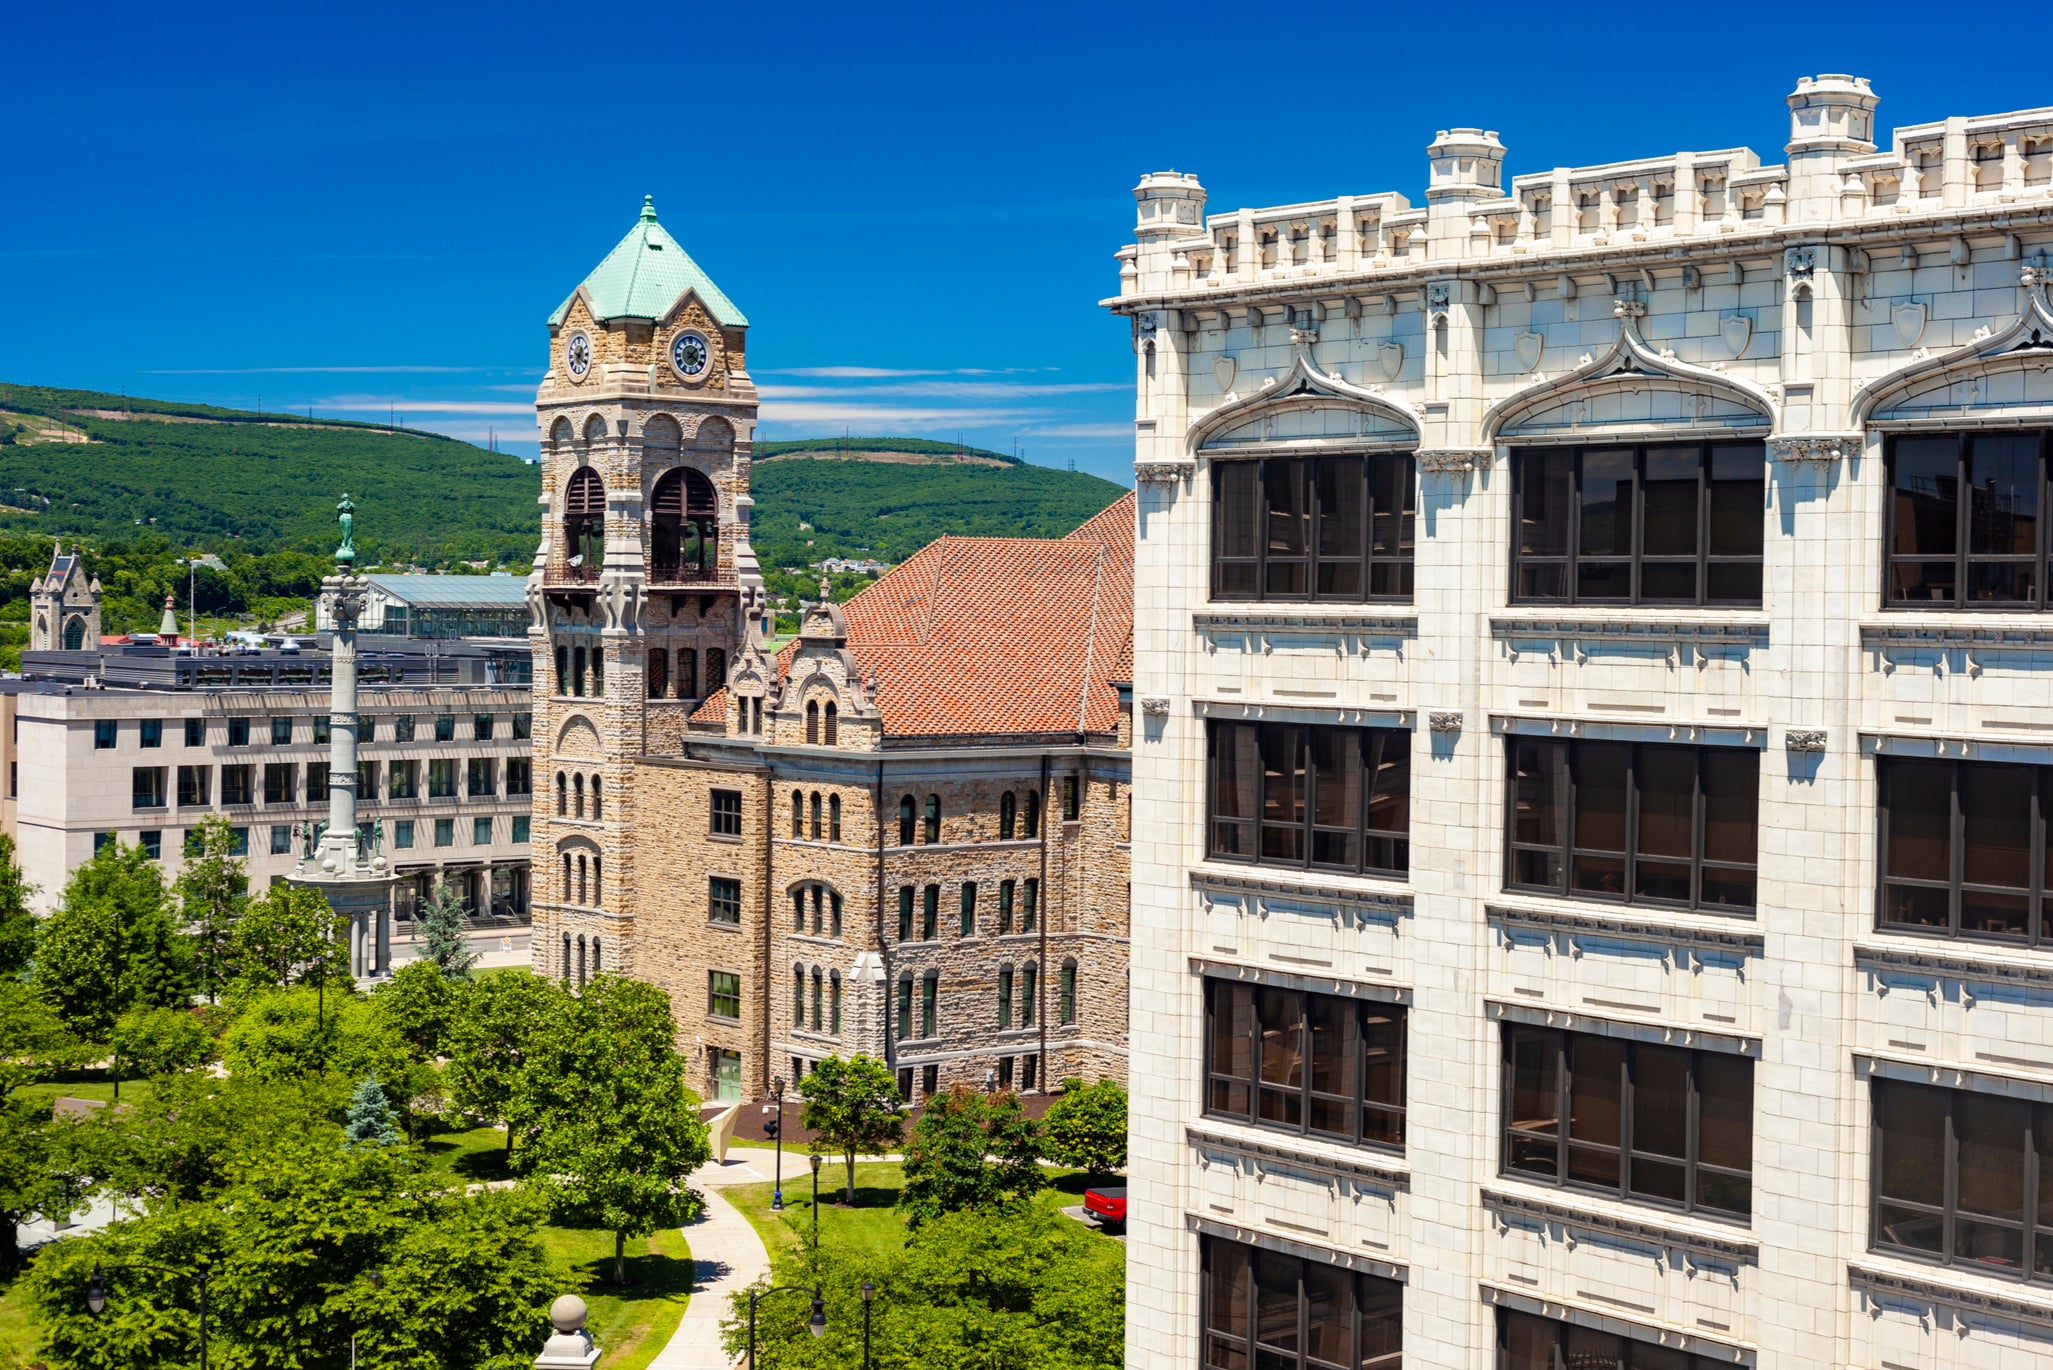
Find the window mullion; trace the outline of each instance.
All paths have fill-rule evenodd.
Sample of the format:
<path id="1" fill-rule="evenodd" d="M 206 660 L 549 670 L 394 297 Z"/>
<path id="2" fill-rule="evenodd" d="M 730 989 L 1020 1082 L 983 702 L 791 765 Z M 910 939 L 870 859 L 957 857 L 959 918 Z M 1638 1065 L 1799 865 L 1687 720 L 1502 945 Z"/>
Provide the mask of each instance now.
<path id="1" fill-rule="evenodd" d="M 1701 749 L 1696 753 L 1693 777 L 1690 866 L 1690 908 L 1699 908 L 1702 904 L 1702 883 L 1704 856 L 1706 845 L 1704 831 L 1707 813 L 1704 770 L 1706 761 L 1705 753 Z"/>
<path id="2" fill-rule="evenodd" d="M 1949 767 L 1949 935 L 1956 938 L 1960 936 L 1962 915 L 1964 872 L 1964 813 L 1961 798 L 1961 762 L 1955 761 Z"/>
<path id="3" fill-rule="evenodd" d="M 1266 460 L 1258 460 L 1253 463 L 1255 474 L 1255 498 L 1256 520 L 1254 553 L 1256 560 L 1254 598 L 1261 600 L 1268 599 L 1267 557 L 1268 547 L 1268 531 L 1271 519 L 1267 495 Z"/>
<path id="4" fill-rule="evenodd" d="M 1575 753 L 1573 744 L 1554 743 L 1564 748 L 1564 756 L 1556 783 L 1562 847 L 1556 891 L 1565 896 L 1572 887 L 1571 865 L 1577 836 L 1575 825 L 1575 800 L 1576 796 Z"/>
<path id="5" fill-rule="evenodd" d="M 1309 1021 L 1311 997 L 1310 993 L 1300 993 L 1300 1012 L 1297 1026 L 1301 1064 L 1300 1106 L 1300 1132 L 1309 1136 L 1312 1113 L 1311 1082 L 1313 1077 L 1312 1040 Z"/>
<path id="6" fill-rule="evenodd" d="M 2043 937 L 2044 921 L 2043 907 L 2045 896 L 2044 880 L 2046 793 L 2048 771 L 2040 768 L 2032 795 L 2032 807 L 2029 846 L 2030 872 L 2028 878 L 2031 892 L 2028 916 L 2028 943 L 2035 946 L 2040 945 Z"/>
<path id="7" fill-rule="evenodd" d="M 1965 434 L 1956 435 L 1956 489 L 1958 493 L 1956 515 L 1956 579 L 1954 609 L 1969 608 L 1970 578 L 1970 540 L 1972 529 L 1971 507 L 1973 502 L 1969 461 L 1969 441 Z"/>
<path id="8" fill-rule="evenodd" d="M 1699 445 L 1697 455 L 1697 496 L 1696 509 L 1697 547 L 1697 564 L 1695 604 L 1702 606 L 1709 601 L 1710 535 L 1710 519 L 1711 461 L 1709 443 Z"/>
<path id="9" fill-rule="evenodd" d="M 1620 1109 L 1618 1142 L 1620 1167 L 1619 1186 L 1619 1197 L 1624 1200 L 1631 1192 L 1633 1153 L 1633 1097 L 1635 1056 L 1635 1043 L 1627 1042 L 1621 1055 L 1619 1087 Z"/>
<path id="10" fill-rule="evenodd" d="M 1571 1059 L 1567 1033 L 1556 1030 L 1557 1078 L 1556 1126 L 1557 1132 L 1557 1185 L 1566 1185 L 1568 1181 L 1568 1162 L 1571 1100 L 1572 1096 Z"/>
<path id="11" fill-rule="evenodd" d="M 1947 1104 L 1943 1153 L 1942 1218 L 1942 1231 L 1944 1259 L 1947 1264 L 1954 1262 L 1956 1251 L 1956 1229 L 1958 1194 L 1957 1172 L 1958 1150 L 1956 1124 L 1959 1098 L 1957 1093 L 1949 1096 Z"/>
<path id="12" fill-rule="evenodd" d="M 1633 450 L 1630 502 L 1628 508 L 1627 526 L 1629 539 L 1629 602 L 1636 605 L 1641 602 L 1641 579 L 1644 541 L 1643 524 L 1645 515 L 1644 500 L 1639 496 L 1644 487 L 1644 467 L 1646 452 L 1644 447 L 1636 446 Z"/>
<path id="13" fill-rule="evenodd" d="M 1637 840 L 1639 824 L 1640 793 L 1638 779 L 1639 744 L 1629 744 L 1625 807 L 1626 829 L 1624 836 L 1625 850 L 1623 854 L 1624 878 L 1623 898 L 1628 903 L 1636 902 L 1635 893 L 1637 887 Z"/>
<path id="14" fill-rule="evenodd" d="M 1301 837 L 1304 855 L 1303 864 L 1308 870 L 1314 863 L 1314 809 L 1313 802 L 1319 778 L 1314 753 L 1311 747 L 1311 725 L 1299 725 L 1299 755 L 1302 759 L 1301 774 Z"/>
<path id="15" fill-rule="evenodd" d="M 1581 448 L 1571 450 L 1570 492 L 1564 592 L 1564 602 L 1571 604 L 1579 602 L 1579 542 L 1582 487 L 1582 473 Z"/>
<path id="16" fill-rule="evenodd" d="M 2046 1273 L 2037 1267 L 2036 1255 L 2037 1197 L 2039 1190 L 2039 1137 L 2048 1111 L 2044 1105 L 2035 1105 L 2028 1114 L 2029 1120 L 2024 1141 L 2023 1172 L 2023 1225 L 2021 1237 L 2021 1266 L 2028 1281 Z"/>
<path id="17" fill-rule="evenodd" d="M 1686 1212 L 1695 1212 L 1698 1192 L 1697 1175 L 1702 1104 L 1700 1069 L 1703 1056 L 1693 1051 L 1690 1055 L 1687 1079 L 1686 1118 L 1683 1207 Z"/>
<path id="18" fill-rule="evenodd" d="M 1360 505 L 1363 511 L 1358 552 L 1360 571 L 1360 599 L 1367 600 L 1373 597 L 1373 570 L 1376 563 L 1374 552 L 1374 531 L 1376 524 L 1375 482 L 1372 475 L 1377 467 L 1377 458 L 1371 455 L 1364 455 L 1361 462 L 1362 495 Z"/>

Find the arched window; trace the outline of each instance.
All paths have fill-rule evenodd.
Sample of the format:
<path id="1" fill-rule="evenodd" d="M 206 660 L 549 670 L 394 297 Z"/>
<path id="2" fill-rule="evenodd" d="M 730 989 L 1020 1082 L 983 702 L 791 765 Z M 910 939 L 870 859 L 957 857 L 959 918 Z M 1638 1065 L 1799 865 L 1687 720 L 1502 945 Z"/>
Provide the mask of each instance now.
<path id="1" fill-rule="evenodd" d="M 566 851 L 562 857 L 563 872 L 561 897 L 563 902 L 568 903 L 573 901 L 574 893 L 574 887 L 572 871 L 572 855 Z"/>
<path id="2" fill-rule="evenodd" d="M 829 987 L 829 1010 L 830 1014 L 828 1031 L 833 1035 L 839 1036 L 842 1029 L 842 981 L 839 972 L 830 972 Z"/>
<path id="3" fill-rule="evenodd" d="M 63 650 L 76 652 L 83 649 L 86 623 L 82 617 L 74 616 L 67 619 L 63 635 Z"/>
<path id="4" fill-rule="evenodd" d="M 583 935 L 579 935 L 576 940 L 577 962 L 577 983 L 579 987 L 585 986 L 587 979 L 586 940 Z"/>
<path id="5" fill-rule="evenodd" d="M 592 903 L 594 907 L 603 906 L 604 902 L 602 867 L 602 858 L 595 854 L 592 858 L 593 882 L 593 898 Z"/>
<path id="6" fill-rule="evenodd" d="M 921 1038 L 930 1039 L 938 1035 L 938 971 L 928 971 L 923 978 L 921 988 Z"/>
<path id="7" fill-rule="evenodd" d="M 601 938 L 594 936 L 591 943 L 592 951 L 592 961 L 591 966 L 592 974 L 595 978 L 603 972 L 601 945 Z"/>
<path id="8" fill-rule="evenodd" d="M 830 700 L 824 705 L 823 732 L 824 745 L 833 746 L 837 744 L 838 736 L 838 705 Z"/>
<path id="9" fill-rule="evenodd" d="M 829 795 L 828 800 L 828 840 L 838 843 L 841 839 L 841 801 L 839 795 Z"/>
<path id="10" fill-rule="evenodd" d="M 583 774 L 578 774 L 573 779 L 573 790 L 574 800 L 573 811 L 576 818 L 581 819 L 585 818 L 585 782 Z"/>
<path id="11" fill-rule="evenodd" d="M 712 648 L 707 651 L 707 671 L 705 690 L 709 695 L 727 685 L 727 660 L 725 650 L 720 648 Z"/>
<path id="12" fill-rule="evenodd" d="M 792 1010 L 794 1027 L 803 1031 L 806 1024 L 805 1009 L 805 988 L 806 978 L 803 966 L 794 964 L 793 973 L 793 993 Z"/>
<path id="13" fill-rule="evenodd" d="M 817 701 L 808 701 L 805 707 L 805 740 L 808 745 L 817 745 L 819 741 L 819 709 Z"/>
<path id="14" fill-rule="evenodd" d="M 793 890 L 791 895 L 795 930 L 802 933 L 805 928 L 805 889 L 801 887 Z"/>
<path id="15" fill-rule="evenodd" d="M 916 806 L 914 798 L 909 794 L 901 798 L 899 809 L 899 844 L 907 846 L 914 844 L 915 834 L 915 816 Z"/>
<path id="16" fill-rule="evenodd" d="M 1029 963 L 1023 970 L 1023 992 L 1020 1005 L 1020 1026 L 1024 1029 L 1033 1028 L 1036 1006 L 1038 970 L 1036 965 Z"/>
<path id="17" fill-rule="evenodd" d="M 811 971 L 811 1017 L 812 1027 L 815 1032 L 824 1031 L 823 1001 L 824 997 L 824 976 L 821 968 L 815 966 Z"/>
<path id="18" fill-rule="evenodd" d="M 1022 933 L 1032 933 L 1037 929 L 1039 882 L 1037 877 L 1029 877 L 1024 881 L 1022 908 Z"/>
<path id="19" fill-rule="evenodd" d="M 568 811 L 568 781 L 565 773 L 559 772 L 556 777 L 556 810 L 557 816 L 566 816 Z"/>
<path id="20" fill-rule="evenodd" d="M 804 794 L 795 790 L 792 795 L 791 812 L 791 838 L 798 839 L 803 838 L 804 802 Z"/>
<path id="21" fill-rule="evenodd" d="M 591 781 L 591 792 L 592 818 L 596 821 L 603 819 L 602 777 L 594 775 Z"/>
<path id="22" fill-rule="evenodd" d="M 582 904 L 589 904 L 589 875 L 586 856 L 580 853 L 577 859 L 578 873 L 578 896 L 577 903 Z"/>
<path id="23" fill-rule="evenodd" d="M 810 804 L 810 834 L 811 840 L 818 841 L 822 839 L 822 798 L 819 792 L 815 792 L 811 795 Z"/>
<path id="24" fill-rule="evenodd" d="M 997 1028 L 1001 1031 L 1010 1029 L 1013 1007 L 1013 989 L 1014 973 L 1010 964 L 1000 967 L 997 982 Z"/>
<path id="25" fill-rule="evenodd" d="M 567 452 L 574 440 L 574 428 L 566 417 L 559 417 L 551 427 L 551 447 L 558 452 Z"/>
<path id="26" fill-rule="evenodd" d="M 941 831 L 941 802 L 937 794 L 931 794 L 926 798 L 923 825 L 924 831 L 923 838 L 924 842 L 930 844 L 939 842 Z"/>
<path id="27" fill-rule="evenodd" d="M 999 803 L 999 840 L 1013 840 L 1015 832 L 1016 805 L 1014 793 L 1008 790 L 1001 795 Z"/>
<path id="28" fill-rule="evenodd" d="M 913 987 L 910 972 L 900 974 L 897 984 L 897 1013 L 896 1034 L 897 1040 L 905 1040 L 911 1036 Z"/>
<path id="29" fill-rule="evenodd" d="M 1065 1025 L 1074 1024 L 1077 1019 L 1077 983 L 1078 967 L 1075 959 L 1067 959 L 1062 965 L 1060 974 L 1059 995 L 1060 1022 Z"/>
<path id="30" fill-rule="evenodd" d="M 667 697 L 669 685 L 669 668 L 670 656 L 667 648 L 657 647 L 649 650 L 646 674 L 646 693 L 649 698 L 659 699 Z"/>
<path id="31" fill-rule="evenodd" d="M 1023 836 L 1029 840 L 1039 837 L 1041 810 L 1041 798 L 1038 791 L 1029 791 L 1026 796 Z"/>
<path id="32" fill-rule="evenodd" d="M 561 977 L 562 983 L 567 986 L 570 982 L 571 976 L 572 941 L 570 933 L 566 932 L 562 935 Z M 566 855 L 566 867 L 570 858 Z"/>
<path id="33" fill-rule="evenodd" d="M 817 936 L 823 934 L 824 920 L 824 888 L 816 884 L 811 887 L 812 907 L 812 933 Z"/>
<path id="34" fill-rule="evenodd" d="M 564 562 L 573 579 L 596 579 L 603 562 L 606 491 L 602 480 L 592 467 L 577 468 L 568 482 L 564 503 Z"/>
<path id="35" fill-rule="evenodd" d="M 841 893 L 830 891 L 829 896 L 831 921 L 830 928 L 831 935 L 838 938 L 842 935 L 843 901 Z"/>
<path id="36" fill-rule="evenodd" d="M 606 438 L 606 421 L 602 416 L 594 414 L 587 419 L 584 429 L 584 441 L 587 446 L 595 446 L 604 442 Z"/>
<path id="37" fill-rule="evenodd" d="M 718 501 L 713 485 L 700 471 L 681 467 L 668 471 L 655 482 L 650 507 L 651 564 L 652 584 L 680 584 L 714 579 L 718 572 Z"/>
<path id="38" fill-rule="evenodd" d="M 554 650 L 555 682 L 555 693 L 560 696 L 569 696 L 572 692 L 572 683 L 569 648 L 564 645 L 557 645 Z"/>

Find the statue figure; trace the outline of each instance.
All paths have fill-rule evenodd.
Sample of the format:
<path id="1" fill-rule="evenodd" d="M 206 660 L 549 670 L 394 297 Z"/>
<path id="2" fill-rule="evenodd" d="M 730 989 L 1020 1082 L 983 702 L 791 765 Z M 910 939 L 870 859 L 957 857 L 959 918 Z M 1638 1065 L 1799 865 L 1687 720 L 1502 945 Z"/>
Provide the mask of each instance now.
<path id="1" fill-rule="evenodd" d="M 353 545 L 353 520 L 354 506 L 346 492 L 337 507 L 341 532 L 341 543 L 333 557 L 338 564 L 345 567 L 352 566 L 357 556 Z"/>

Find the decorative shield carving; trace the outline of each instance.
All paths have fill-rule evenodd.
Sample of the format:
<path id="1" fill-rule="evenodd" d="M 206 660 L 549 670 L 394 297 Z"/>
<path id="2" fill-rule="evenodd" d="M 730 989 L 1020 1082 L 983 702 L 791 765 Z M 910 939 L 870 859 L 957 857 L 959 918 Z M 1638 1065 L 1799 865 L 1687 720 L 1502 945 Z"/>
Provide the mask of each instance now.
<path id="1" fill-rule="evenodd" d="M 1404 347 L 1399 343 L 1387 341 L 1379 344 L 1377 351 L 1378 366 L 1386 380 L 1394 381 L 1400 372 L 1404 358 Z"/>
<path id="2" fill-rule="evenodd" d="M 1527 331 L 1517 335 L 1515 339 L 1515 354 L 1522 372 L 1531 372 L 1539 365 L 1544 349 L 1544 337 L 1537 332 Z"/>
<path id="3" fill-rule="evenodd" d="M 1896 336 L 1904 347 L 1913 347 L 1918 343 L 1927 324 L 1929 309 L 1927 304 L 1915 301 L 1899 301 L 1892 308 L 1892 322 Z"/>
<path id="4" fill-rule="evenodd" d="M 1230 354 L 1221 354 L 1213 359 L 1212 368 L 1217 386 L 1222 392 L 1230 390 L 1236 373 L 1236 357 Z"/>
<path id="5" fill-rule="evenodd" d="M 1736 357 L 1743 353 L 1750 341 L 1753 328 L 1751 317 L 1743 313 L 1734 312 L 1724 315 L 1721 326 L 1721 336 L 1732 355 Z"/>

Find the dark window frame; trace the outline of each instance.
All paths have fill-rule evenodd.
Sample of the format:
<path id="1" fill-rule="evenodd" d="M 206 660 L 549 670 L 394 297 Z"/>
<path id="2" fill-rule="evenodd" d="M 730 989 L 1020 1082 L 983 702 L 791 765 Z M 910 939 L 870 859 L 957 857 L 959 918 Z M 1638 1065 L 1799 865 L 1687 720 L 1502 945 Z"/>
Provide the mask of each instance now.
<path id="1" fill-rule="evenodd" d="M 1296 723 L 1208 720 L 1206 727 L 1207 754 L 1206 859 L 1242 864 L 1337 871 L 1397 879 L 1409 879 L 1409 787 L 1413 739 L 1410 730 Z M 1351 831 L 1317 822 L 1317 798 L 1323 773 L 1314 763 L 1325 735 L 1351 736 L 1357 815 Z M 1266 764 L 1272 738 L 1277 745 L 1292 745 L 1301 765 L 1302 787 L 1292 801 L 1298 816 L 1294 822 L 1271 822 Z M 1252 789 L 1247 816 L 1222 814 L 1219 807 L 1229 788 L 1232 762 L 1246 746 L 1252 768 Z M 1332 840 L 1344 831 L 1356 854 L 1352 862 L 1317 861 L 1322 836 Z M 1403 818 L 1403 828 L 1371 826 L 1372 817 L 1385 801 L 1397 803 Z M 1270 837 L 1295 831 L 1300 855 L 1271 855 Z M 1228 827 L 1241 828 L 1247 854 L 1232 850 L 1219 839 Z M 1387 774 L 1404 782 L 1402 792 L 1381 785 Z M 1388 853 L 1390 864 L 1377 864 L 1376 854 Z M 1290 732 L 1298 734 L 1294 745 L 1284 742 Z"/>
<path id="2" fill-rule="evenodd" d="M 2053 946 L 2053 920 L 2047 917 L 2053 902 L 2053 879 L 2048 875 L 2049 816 L 2053 816 L 2053 766 L 1965 759 L 1879 755 L 1876 759 L 1878 820 L 1876 930 L 1890 934 L 2008 946 Z M 2006 771 L 2030 772 L 2026 884 L 2021 887 L 1967 879 L 1970 845 L 1968 807 L 1963 801 L 1963 780 L 1970 772 L 1991 775 Z M 1941 880 L 1892 873 L 1893 789 L 1911 770 L 1944 767 L 1948 773 L 1947 879 Z M 1971 897 L 1992 908 L 2021 899 L 2026 930 L 2023 936 L 1966 926 Z M 1893 891 L 1915 899 L 1915 890 L 1946 896 L 1947 926 L 1891 917 Z"/>
<path id="3" fill-rule="evenodd" d="M 1205 1370 L 1397 1370 L 1402 1365 L 1403 1283 L 1206 1233 L 1200 1235 L 1199 1368 Z M 1337 1361 L 1312 1355 L 1313 1347 L 1332 1344 L 1331 1334 L 1320 1335 L 1312 1320 L 1316 1302 L 1308 1292 L 1314 1266 L 1346 1290 L 1342 1359 Z M 1286 1325 L 1280 1319 L 1267 1324 L 1284 1336 L 1270 1343 L 1263 1340 L 1261 1273 L 1282 1274 L 1292 1271 L 1296 1317 Z M 1239 1308 L 1221 1308 L 1222 1293 L 1231 1290 Z"/>
<path id="4" fill-rule="evenodd" d="M 709 829 L 711 836 L 740 837 L 743 832 L 743 819 L 742 796 L 740 791 L 714 788 L 709 791 Z"/>
<path id="5" fill-rule="evenodd" d="M 1530 1360 L 1513 1362 L 1514 1328 L 1524 1323 L 1535 1333 L 1551 1334 L 1547 1354 L 1546 1370 L 1583 1364 L 1578 1351 L 1593 1364 L 1601 1364 L 1615 1370 L 1730 1370 L 1734 1360 L 1686 1353 L 1654 1342 L 1595 1327 L 1590 1327 L 1499 1306 L 1496 1319 L 1496 1370 L 1524 1370 L 1533 1364 Z M 1647 1353 L 1645 1359 L 1635 1354 L 1636 1349 Z M 1583 1343 L 1572 1349 L 1571 1342 Z"/>
<path id="6" fill-rule="evenodd" d="M 1871 1079 L 1869 1249 L 1925 1264 L 1970 1271 L 1991 1278 L 2042 1286 L 2053 1283 L 2053 1204 L 2047 1190 L 2053 1186 L 2053 1104 L 1987 1092 L 1878 1077 Z M 1972 1197 L 1963 1194 L 1962 1117 L 1964 1106 L 2022 1113 L 2019 1135 L 2017 1216 L 1974 1210 Z M 1941 1113 L 1940 1199 L 1937 1203 L 1885 1192 L 1885 1171 L 1893 1151 L 1888 1116 L 1898 1106 L 1923 1114 Z M 1900 1211 L 1900 1223 L 1938 1223 L 1939 1248 L 1884 1240 L 1886 1210 Z M 2002 1234 L 2015 1233 L 2017 1264 L 2007 1267 L 1996 1253 L 1963 1251 L 1976 1229 L 2001 1241 Z M 1991 1171 L 1985 1157 L 1975 1172 L 1984 1176 Z"/>
<path id="7" fill-rule="evenodd" d="M 2044 612 L 2053 606 L 2053 579 L 2047 562 L 2053 558 L 2053 460 L 2053 431 L 2033 428 L 1893 433 L 1884 440 L 1884 469 L 1888 502 L 1884 514 L 1884 551 L 1880 597 L 1883 610 L 1903 612 Z M 2037 486 L 2033 517 L 2034 550 L 2028 553 L 1977 552 L 1974 547 L 1978 511 L 1972 469 L 1974 440 L 2029 440 L 2036 446 Z M 1954 441 L 1952 554 L 1934 555 L 1899 551 L 1899 447 L 1905 442 Z M 1967 599 L 1977 566 L 2030 566 L 2034 585 L 2030 597 L 2021 599 Z M 1898 595 L 1898 566 L 1950 565 L 1952 595 L 1948 600 L 1916 599 Z M 1985 487 L 1979 523 L 1993 528 L 1999 517 L 1986 501 L 1991 493 Z M 1958 497 L 1963 489 L 1970 492 L 1968 500 Z"/>
<path id="8" fill-rule="evenodd" d="M 1417 535 L 1418 477 L 1414 450 L 1337 453 L 1333 455 L 1213 459 L 1209 588 L 1213 602 L 1409 603 L 1413 601 Z M 1320 551 L 1327 541 L 1325 501 L 1320 498 L 1320 469 L 1331 466 L 1345 480 L 1344 463 L 1360 465 L 1359 539 L 1355 553 Z M 1272 527 L 1279 516 L 1271 507 L 1271 492 L 1279 482 L 1290 482 L 1302 509 L 1303 555 L 1276 555 Z M 1241 507 L 1227 485 L 1245 479 L 1251 484 L 1251 554 L 1228 556 L 1221 550 L 1233 544 L 1233 530 L 1227 522 Z M 1331 568 L 1337 581 L 1342 570 L 1353 570 L 1359 588 L 1321 591 L 1322 572 Z M 1395 550 L 1376 551 L 1378 519 L 1397 519 Z M 1398 510 L 1379 512 L 1375 492 L 1394 483 L 1404 502 Z M 1295 567 L 1302 567 L 1302 590 L 1270 587 Z M 1251 589 L 1237 583 L 1242 567 Z"/>
<path id="9" fill-rule="evenodd" d="M 741 1018 L 742 977 L 739 973 L 708 970 L 708 1016 L 726 1021 L 738 1022 Z"/>
<path id="10" fill-rule="evenodd" d="M 1373 998 L 1336 995 L 1208 977 L 1204 982 L 1203 1114 L 1263 1129 L 1403 1154 L 1407 1142 L 1408 1012 L 1404 1004 Z M 1338 1073 L 1346 1080 L 1346 1093 L 1316 1089 L 1318 1039 L 1312 1020 L 1318 1010 L 1354 1014 L 1353 1033 L 1344 1037 Z M 1395 1069 L 1390 1072 L 1392 1088 L 1372 1093 L 1367 1028 L 1375 1015 L 1387 1023 L 1385 1045 Z M 1262 1074 L 1273 1027 L 1286 1061 L 1292 1046 L 1281 1038 L 1286 1033 L 1295 1040 L 1297 1086 L 1266 1083 Z M 1232 1036 L 1246 1053 L 1248 1075 L 1236 1075 L 1218 1060 L 1218 1045 Z M 1348 1130 L 1314 1126 L 1319 1102 L 1347 1110 Z M 1271 1011 L 1285 1007 L 1292 997 L 1298 1002 L 1296 1016 L 1269 1021 Z M 1234 1107 L 1236 1091 L 1245 1091 L 1246 1107 Z M 1370 1118 L 1382 1123 L 1382 1135 L 1371 1135 Z M 1244 1014 L 1246 1029 L 1233 1030 L 1233 1022 Z"/>

